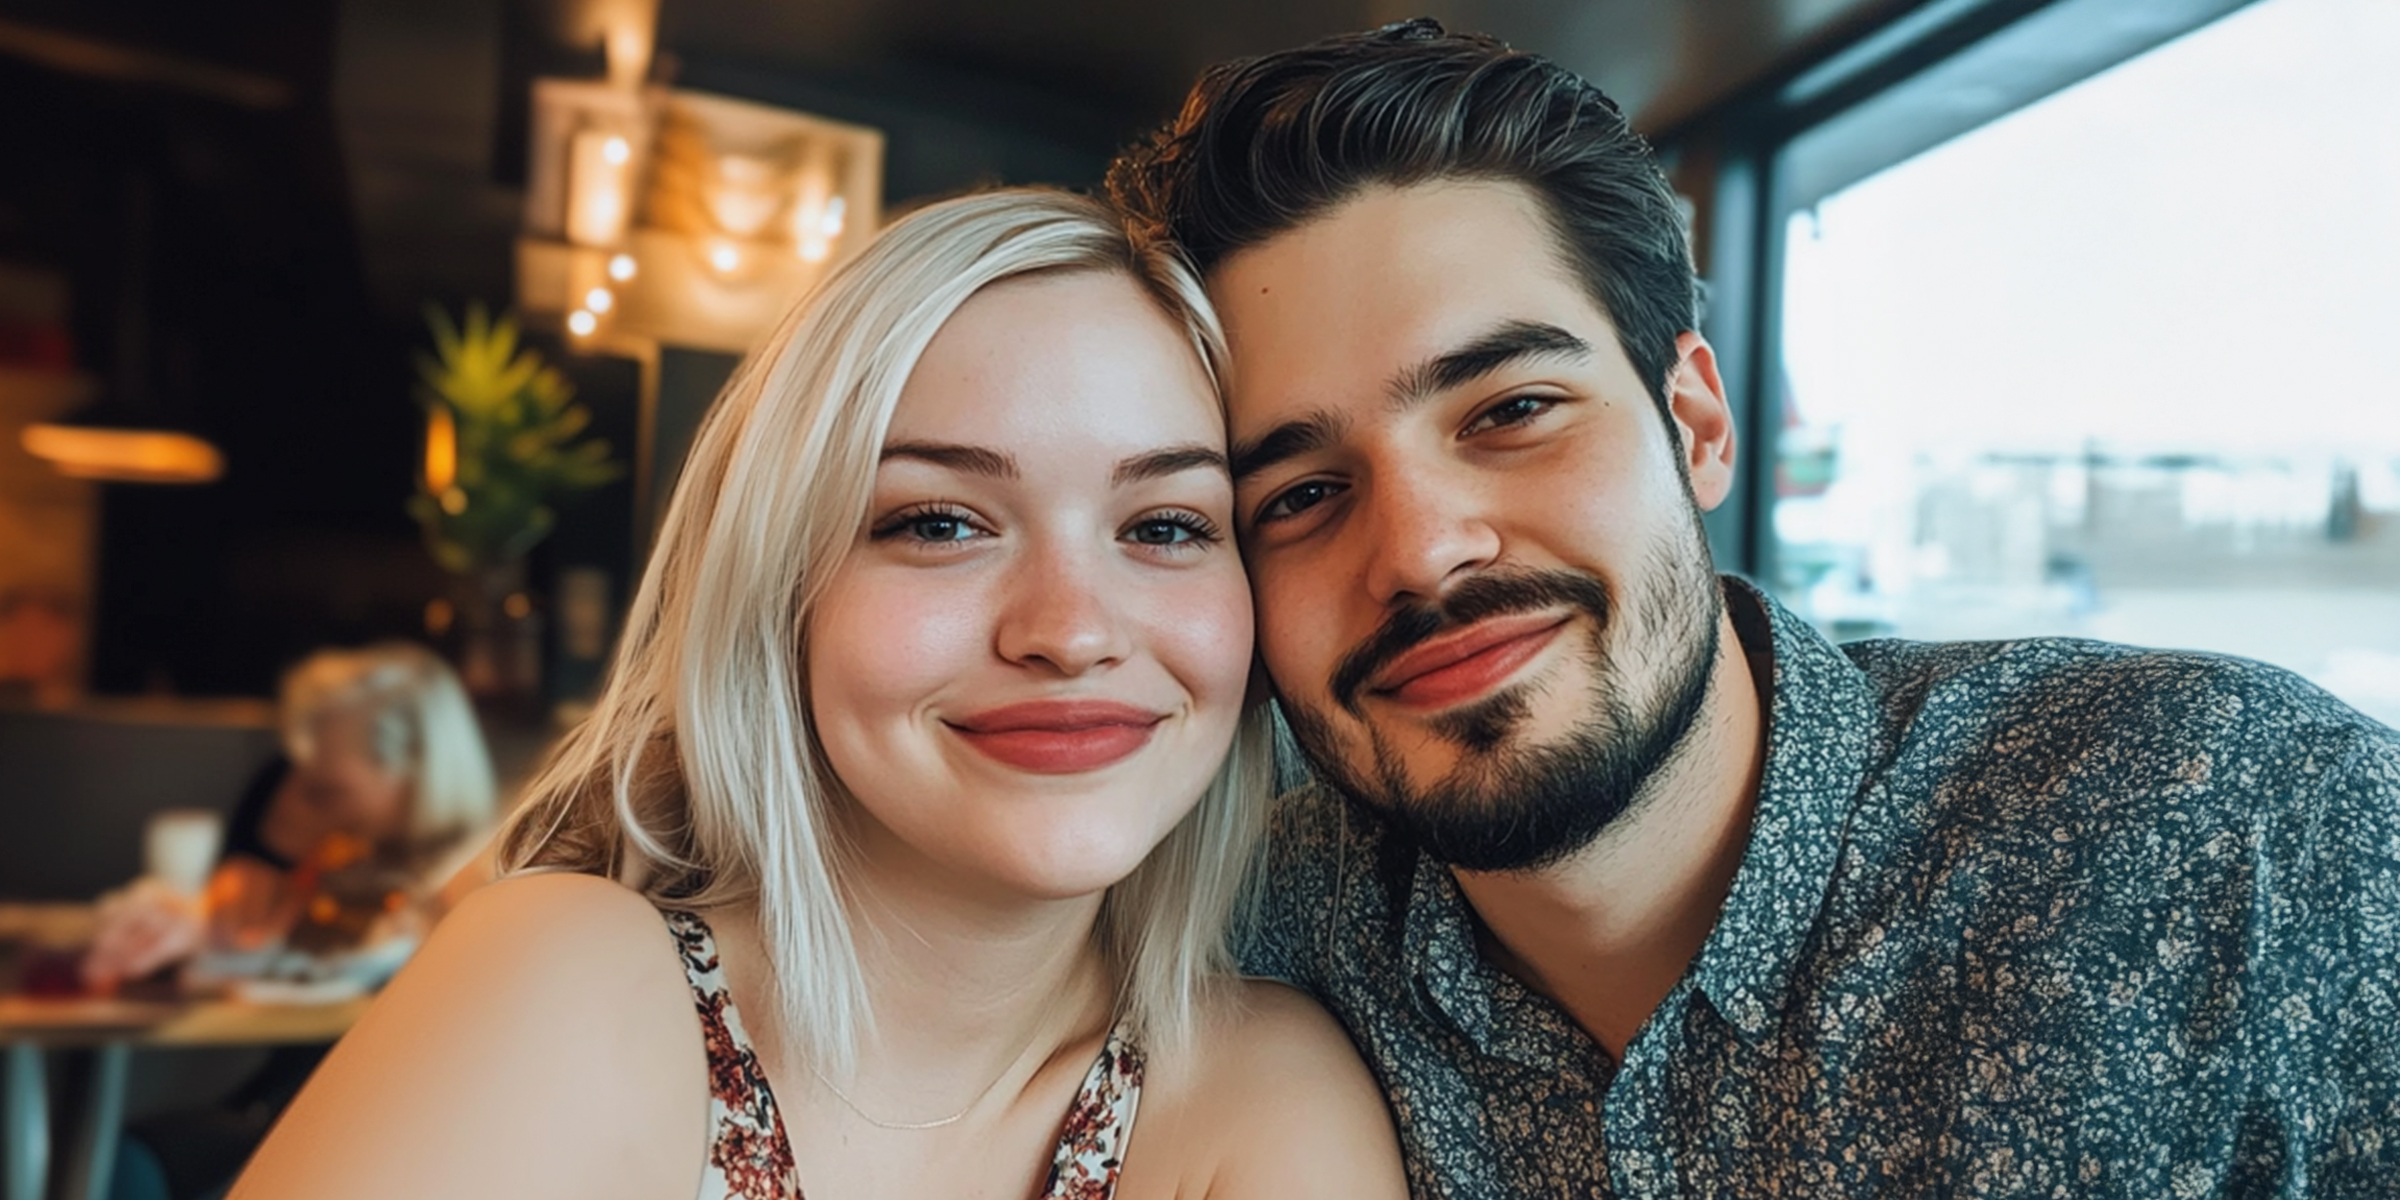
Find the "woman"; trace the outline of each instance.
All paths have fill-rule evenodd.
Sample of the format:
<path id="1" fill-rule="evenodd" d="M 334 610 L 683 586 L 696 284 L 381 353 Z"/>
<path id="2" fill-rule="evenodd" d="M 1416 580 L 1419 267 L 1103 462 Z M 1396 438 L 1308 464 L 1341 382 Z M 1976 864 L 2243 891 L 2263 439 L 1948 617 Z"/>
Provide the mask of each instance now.
<path id="1" fill-rule="evenodd" d="M 279 711 L 284 752 L 260 772 L 228 822 L 224 852 L 197 908 L 157 889 L 137 888 L 105 907 L 103 923 L 83 967 L 87 983 L 104 992 L 206 950 L 255 950 L 281 943 L 293 932 L 326 872 L 352 866 L 393 877 L 414 894 L 414 911 L 430 919 L 445 905 L 444 888 L 493 821 L 496 789 L 490 760 L 469 700 L 453 672 L 432 651 L 393 641 L 359 649 L 317 651 L 284 676 Z"/>
<path id="2" fill-rule="evenodd" d="M 1195 279 L 1167 253 L 1134 245 L 1105 209 L 1067 194 L 1003 191 L 939 204 L 905 218 L 823 285 L 755 354 L 707 420 L 671 506 L 607 690 L 504 835 L 503 862 L 543 873 L 505 880 L 469 898 L 328 1062 L 236 1186 L 237 1197 L 359 1196 L 918 1197 L 1399 1196 L 1394 1138 L 1377 1093 L 1338 1027 L 1288 991 L 1226 979 L 1223 930 L 1257 834 L 1269 767 L 1262 714 L 1246 703 L 1251 629 L 1211 372 L 1221 343 Z"/>

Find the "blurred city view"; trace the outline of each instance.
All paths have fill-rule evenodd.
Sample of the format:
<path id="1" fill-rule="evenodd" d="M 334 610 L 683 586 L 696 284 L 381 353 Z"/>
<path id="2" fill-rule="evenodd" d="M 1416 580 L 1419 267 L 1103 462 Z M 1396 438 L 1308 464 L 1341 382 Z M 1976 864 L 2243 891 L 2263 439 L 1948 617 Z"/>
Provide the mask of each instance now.
<path id="1" fill-rule="evenodd" d="M 1988 638 L 2069 635 L 2243 655 L 2289 667 L 2384 722 L 2400 726 L 2400 121 L 2400 81 L 2380 49 L 2400 44 L 2400 5 L 2383 0 L 2267 0 L 1832 195 L 1789 220 L 1785 282 L 1785 424 L 1779 442 L 1773 587 L 1836 637 Z"/>

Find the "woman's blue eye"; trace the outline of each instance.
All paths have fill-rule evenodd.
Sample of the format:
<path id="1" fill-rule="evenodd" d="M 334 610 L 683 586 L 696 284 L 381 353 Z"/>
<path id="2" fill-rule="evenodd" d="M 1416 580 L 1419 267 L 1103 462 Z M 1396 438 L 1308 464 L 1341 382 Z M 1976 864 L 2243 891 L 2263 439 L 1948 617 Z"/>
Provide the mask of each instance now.
<path id="1" fill-rule="evenodd" d="M 973 540 L 984 532 L 969 514 L 938 508 L 902 512 L 882 521 L 871 530 L 873 540 L 899 539 L 922 545 L 948 545 Z"/>
<path id="2" fill-rule="evenodd" d="M 1173 510 L 1138 518 L 1125 527 L 1122 537 L 1133 544 L 1159 547 L 1182 548 L 1222 541 L 1222 535 L 1217 525 L 1206 516 L 1195 511 Z"/>
<path id="3" fill-rule="evenodd" d="M 1136 523 L 1130 531 L 1131 539 L 1138 543 L 1150 545 L 1171 545 L 1193 540 L 1196 535 L 1194 530 L 1179 522 L 1163 519 L 1151 519 Z"/>
<path id="4" fill-rule="evenodd" d="M 922 541 L 935 542 L 960 541 L 972 536 L 973 531 L 966 521 L 956 517 L 937 514 L 928 514 L 909 518 L 907 527 L 913 536 Z"/>

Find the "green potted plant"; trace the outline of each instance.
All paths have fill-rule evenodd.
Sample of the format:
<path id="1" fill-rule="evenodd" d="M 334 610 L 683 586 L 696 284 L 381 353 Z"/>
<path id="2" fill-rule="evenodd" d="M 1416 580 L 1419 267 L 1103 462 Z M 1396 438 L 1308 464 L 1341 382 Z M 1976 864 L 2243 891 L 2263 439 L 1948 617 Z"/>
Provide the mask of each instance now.
<path id="1" fill-rule="evenodd" d="M 555 528 L 560 503 L 623 475 L 607 441 L 589 435 L 590 410 L 575 400 L 573 385 L 523 340 L 513 315 L 492 316 L 481 303 L 472 303 L 458 323 L 437 306 L 426 310 L 435 352 L 418 356 L 418 398 L 426 413 L 425 451 L 416 491 L 406 504 L 435 560 L 459 580 L 450 621 L 456 630 L 461 672 L 470 690 L 487 697 L 529 698 L 539 685 L 539 635 L 525 587 L 524 556 Z"/>

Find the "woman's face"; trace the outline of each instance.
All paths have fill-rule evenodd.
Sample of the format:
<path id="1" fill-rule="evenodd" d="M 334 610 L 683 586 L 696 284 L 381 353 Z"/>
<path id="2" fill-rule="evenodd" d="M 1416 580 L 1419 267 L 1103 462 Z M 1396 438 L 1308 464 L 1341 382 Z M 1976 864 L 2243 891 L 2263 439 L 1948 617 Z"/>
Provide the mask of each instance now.
<path id="1" fill-rule="evenodd" d="M 411 785 L 407 774 L 386 769 L 376 757 L 367 720 L 355 714 L 333 712 L 319 717 L 311 731 L 312 752 L 307 761 L 294 764 L 291 776 L 268 813 L 270 844 L 295 857 L 308 853 L 324 836 L 339 833 L 378 843 L 398 838 L 407 828 Z"/>
<path id="2" fill-rule="evenodd" d="M 1056 898 L 1094 893 L 1126 876 L 1192 807 L 1225 755 L 1242 710 L 1253 637 L 1247 583 L 1230 537 L 1231 499 L 1219 410 L 1200 363 L 1179 329 L 1127 277 L 1081 272 L 1007 280 L 972 297 L 939 331 L 910 377 L 893 416 L 860 540 L 808 621 L 808 685 L 814 721 L 830 763 L 856 801 L 857 835 L 871 871 L 899 871 L 976 893 Z"/>

